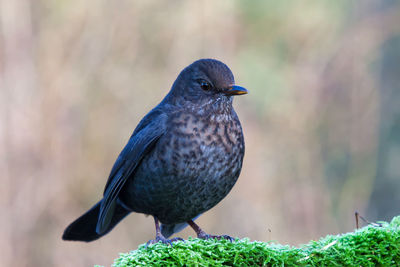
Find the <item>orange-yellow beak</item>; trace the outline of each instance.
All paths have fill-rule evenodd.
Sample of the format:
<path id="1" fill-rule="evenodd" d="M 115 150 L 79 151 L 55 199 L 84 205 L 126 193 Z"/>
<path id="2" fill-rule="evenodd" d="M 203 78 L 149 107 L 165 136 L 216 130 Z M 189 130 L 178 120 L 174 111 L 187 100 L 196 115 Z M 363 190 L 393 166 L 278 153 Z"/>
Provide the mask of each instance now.
<path id="1" fill-rule="evenodd" d="M 226 96 L 227 95 L 231 96 L 234 95 L 243 95 L 248 93 L 248 90 L 243 87 L 235 85 L 234 85 L 230 87 L 224 92 Z"/>

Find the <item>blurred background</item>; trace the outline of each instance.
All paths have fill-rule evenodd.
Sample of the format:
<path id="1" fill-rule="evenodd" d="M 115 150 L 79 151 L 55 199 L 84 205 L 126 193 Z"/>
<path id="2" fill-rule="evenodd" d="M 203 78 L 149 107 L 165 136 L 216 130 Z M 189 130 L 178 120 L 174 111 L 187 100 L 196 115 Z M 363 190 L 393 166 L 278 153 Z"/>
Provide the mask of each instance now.
<path id="1" fill-rule="evenodd" d="M 92 243 L 65 242 L 60 239 L 64 228 L 101 198 L 105 183 L 113 163 L 140 119 L 165 96 L 180 70 L 199 58 L 209 57 L 221 60 L 231 67 L 237 83 L 249 89 L 250 94 L 236 98 L 234 104 L 244 129 L 246 145 L 245 161 L 240 179 L 230 194 L 216 207 L 199 218 L 198 222 L 207 232 L 296 245 L 327 235 L 351 231 L 355 228 L 354 211 L 358 211 L 369 220 L 389 220 L 400 213 L 400 2 L 391 0 L 327 1 L 202 1 L 10 0 L 0 0 L 0 244 L 1 266 L 89 266 L 95 264 L 110 265 L 120 252 L 127 252 L 155 237 L 153 218 L 133 213 L 106 236 Z M 195 233 L 187 228 L 179 235 L 185 238 Z"/>

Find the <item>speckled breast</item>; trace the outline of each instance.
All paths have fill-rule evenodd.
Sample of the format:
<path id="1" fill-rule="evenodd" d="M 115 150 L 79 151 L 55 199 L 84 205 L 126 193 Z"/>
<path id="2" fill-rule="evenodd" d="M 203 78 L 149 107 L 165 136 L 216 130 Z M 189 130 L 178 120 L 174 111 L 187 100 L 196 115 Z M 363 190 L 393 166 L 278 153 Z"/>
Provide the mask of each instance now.
<path id="1" fill-rule="evenodd" d="M 241 170 L 244 153 L 244 143 L 241 125 L 233 109 L 231 114 L 216 114 L 203 118 L 190 114 L 182 114 L 170 117 L 166 132 L 158 141 L 157 145 L 142 161 L 133 175 L 126 184 L 120 197 L 124 203 L 132 203 L 128 206 L 134 211 L 157 216 L 162 223 L 173 223 L 184 222 L 213 207 L 227 195 L 237 180 Z"/>

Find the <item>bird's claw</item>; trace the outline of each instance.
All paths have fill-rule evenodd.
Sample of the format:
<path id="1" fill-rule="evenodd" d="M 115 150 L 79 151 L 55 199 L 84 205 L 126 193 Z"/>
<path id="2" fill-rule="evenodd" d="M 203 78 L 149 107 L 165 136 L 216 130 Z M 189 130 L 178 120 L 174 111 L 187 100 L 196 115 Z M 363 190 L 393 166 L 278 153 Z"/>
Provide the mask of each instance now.
<path id="1" fill-rule="evenodd" d="M 150 240 L 146 243 L 146 247 L 148 247 L 150 245 L 155 244 L 160 242 L 164 244 L 168 245 L 172 247 L 174 245 L 171 243 L 179 241 L 185 242 L 185 240 L 179 237 L 171 238 L 173 239 L 168 239 L 162 236 L 156 236 L 156 239 L 152 240 Z"/>
<path id="2" fill-rule="evenodd" d="M 213 239 L 221 240 L 222 239 L 229 240 L 227 241 L 233 242 L 235 239 L 228 235 L 213 235 L 207 234 L 204 232 L 203 232 L 198 235 L 198 238 L 206 240 Z"/>

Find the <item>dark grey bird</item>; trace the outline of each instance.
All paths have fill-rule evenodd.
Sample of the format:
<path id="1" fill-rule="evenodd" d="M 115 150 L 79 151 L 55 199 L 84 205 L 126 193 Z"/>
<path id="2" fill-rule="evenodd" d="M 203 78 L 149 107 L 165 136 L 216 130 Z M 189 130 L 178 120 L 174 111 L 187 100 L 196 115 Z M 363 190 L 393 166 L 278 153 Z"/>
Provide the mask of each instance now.
<path id="1" fill-rule="evenodd" d="M 232 72 L 224 63 L 213 59 L 201 59 L 188 66 L 180 73 L 166 97 L 141 120 L 114 164 L 105 187 L 103 198 L 88 211 L 68 226 L 64 232 L 62 239 L 90 242 L 97 239 L 111 231 L 125 216 L 132 212 L 144 213 L 154 217 L 156 229 L 156 238 L 147 243 L 163 242 L 168 243 L 181 238 L 167 239 L 173 234 L 178 232 L 188 225 L 192 227 L 200 238 L 231 238 L 227 236 L 215 236 L 206 234 L 193 220 L 219 203 L 230 191 L 236 182 L 241 171 L 245 147 L 241 125 L 232 105 L 233 96 L 246 94 L 248 90 L 235 84 Z"/>

